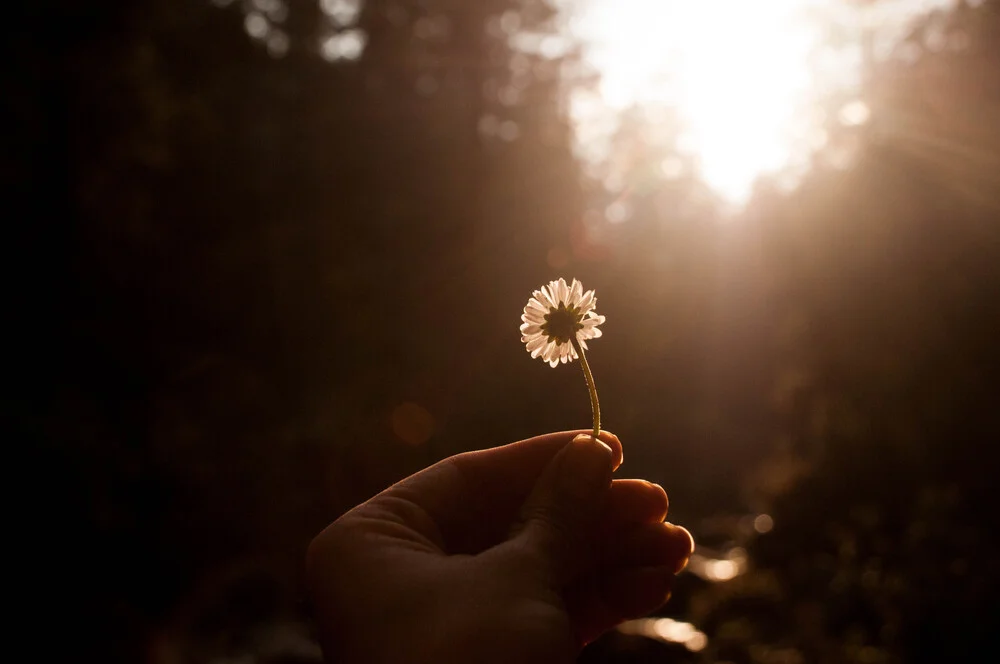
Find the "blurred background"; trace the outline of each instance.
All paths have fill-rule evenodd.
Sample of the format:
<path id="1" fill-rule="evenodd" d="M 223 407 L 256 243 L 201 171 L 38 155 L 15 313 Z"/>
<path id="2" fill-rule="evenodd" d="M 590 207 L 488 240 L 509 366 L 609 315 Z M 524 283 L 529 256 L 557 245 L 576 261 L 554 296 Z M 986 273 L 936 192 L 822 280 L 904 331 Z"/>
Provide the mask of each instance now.
<path id="1" fill-rule="evenodd" d="M 606 334 L 590 352 L 607 426 L 625 442 L 624 476 L 648 478 L 668 488 L 672 520 L 691 529 L 700 545 L 663 614 L 628 624 L 588 648 L 581 661 L 762 664 L 974 661 L 995 652 L 1000 572 L 994 448 L 1000 440 L 1000 272 L 1000 2 L 991 0 L 153 0 L 39 1 L 5 8 L 1 176 L 6 210 L 11 394 L 5 399 L 11 454 L 27 453 L 31 466 L 9 462 L 27 535 L 10 546 L 43 567 L 21 612 L 40 630 L 39 657 L 63 647 L 92 661 L 240 663 L 317 662 L 300 584 L 302 553 L 312 535 L 355 503 L 444 456 L 591 422 L 580 371 L 532 362 L 519 340 L 519 315 L 532 289 L 562 275 L 597 291 Z"/>

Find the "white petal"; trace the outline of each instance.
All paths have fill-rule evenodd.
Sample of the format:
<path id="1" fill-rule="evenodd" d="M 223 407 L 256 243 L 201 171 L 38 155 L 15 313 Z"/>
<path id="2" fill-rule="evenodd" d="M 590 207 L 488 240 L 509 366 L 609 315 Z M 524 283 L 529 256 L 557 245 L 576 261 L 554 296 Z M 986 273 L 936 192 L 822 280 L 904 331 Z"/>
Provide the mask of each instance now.
<path id="1" fill-rule="evenodd" d="M 548 293 L 549 297 L 553 304 L 553 308 L 558 308 L 559 301 L 558 286 L 558 281 L 552 281 L 542 288 Z"/>
<path id="2" fill-rule="evenodd" d="M 548 294 L 544 286 L 542 288 L 533 292 L 533 296 L 529 301 L 529 306 L 533 302 L 544 311 L 548 311 L 551 307 L 550 299 L 548 298 Z"/>
<path id="3" fill-rule="evenodd" d="M 590 290 L 583 294 L 578 305 L 582 314 L 588 314 L 594 307 L 596 303 L 596 299 L 594 291 Z"/>
<path id="4" fill-rule="evenodd" d="M 544 305 L 537 297 L 541 297 L 541 293 L 536 291 L 537 296 L 531 298 L 525 308 L 525 311 L 531 311 L 543 315 L 549 311 L 549 308 Z"/>
<path id="5" fill-rule="evenodd" d="M 522 315 L 522 319 L 527 320 L 533 320 L 544 321 L 544 315 L 541 311 L 531 308 L 526 308 Z"/>
<path id="6" fill-rule="evenodd" d="M 541 325 L 546 320 L 537 314 L 531 313 L 521 315 L 521 320 L 526 323 L 530 323 L 533 325 Z"/>
<path id="7" fill-rule="evenodd" d="M 555 298 L 550 284 L 549 286 L 543 286 L 539 292 L 543 296 L 538 299 L 545 305 L 547 311 L 558 307 L 558 302 Z"/>
<path id="8" fill-rule="evenodd" d="M 521 333 L 528 337 L 542 334 L 541 333 L 541 325 L 533 323 L 524 323 L 520 328 Z"/>
<path id="9" fill-rule="evenodd" d="M 550 295 L 552 296 L 553 300 L 557 307 L 561 304 L 565 302 L 565 299 L 562 286 L 561 286 L 559 281 L 554 281 L 549 289 Z"/>
<path id="10" fill-rule="evenodd" d="M 579 306 L 583 295 L 582 283 L 574 278 L 570 286 L 570 300 L 569 304 L 573 306 Z"/>
<path id="11" fill-rule="evenodd" d="M 570 295 L 571 291 L 564 278 L 560 278 L 559 282 L 561 301 L 569 305 Z"/>
<path id="12" fill-rule="evenodd" d="M 552 368 L 556 368 L 559 364 L 559 360 L 550 360 L 548 363 Z"/>
<path id="13" fill-rule="evenodd" d="M 543 347 L 546 343 L 546 339 L 543 335 L 539 335 L 530 338 L 526 343 L 526 346 L 529 351 L 534 351 Z"/>
<path id="14" fill-rule="evenodd" d="M 543 360 L 547 361 L 551 361 L 553 357 L 557 356 L 557 345 L 552 342 L 548 342 L 543 350 L 542 355 Z"/>

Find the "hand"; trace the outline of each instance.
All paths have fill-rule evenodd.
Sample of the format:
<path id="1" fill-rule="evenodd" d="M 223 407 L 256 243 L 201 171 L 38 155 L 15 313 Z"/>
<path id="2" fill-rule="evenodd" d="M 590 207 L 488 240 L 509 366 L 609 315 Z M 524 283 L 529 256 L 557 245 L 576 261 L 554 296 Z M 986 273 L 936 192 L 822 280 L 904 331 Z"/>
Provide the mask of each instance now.
<path id="1" fill-rule="evenodd" d="M 411 476 L 343 515 L 314 539 L 307 554 L 306 574 L 327 661 L 342 663 L 571 663 L 584 645 L 622 621 L 649 613 L 667 600 L 674 578 L 692 553 L 693 541 L 685 529 L 664 523 L 669 501 L 662 487 L 642 481 L 610 479 L 623 458 L 621 444 L 615 435 L 602 432 L 600 442 L 585 432 L 566 432 L 545 435 L 497 448 L 453 456 Z"/>

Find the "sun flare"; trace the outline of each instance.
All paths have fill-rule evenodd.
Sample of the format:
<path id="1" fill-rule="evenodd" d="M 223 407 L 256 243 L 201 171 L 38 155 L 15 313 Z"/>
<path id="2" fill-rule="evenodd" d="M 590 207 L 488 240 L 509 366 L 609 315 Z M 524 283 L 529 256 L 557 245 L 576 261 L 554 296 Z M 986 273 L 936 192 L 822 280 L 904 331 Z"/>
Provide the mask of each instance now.
<path id="1" fill-rule="evenodd" d="M 680 124 L 676 141 L 677 152 L 690 156 L 701 179 L 721 197 L 739 205 L 749 197 L 755 181 L 765 175 L 782 175 L 804 167 L 811 152 L 825 144 L 823 100 L 833 94 L 860 90 L 862 36 L 873 16 L 858 3 L 845 0 L 770 0 L 761 3 L 742 0 L 580 0 L 574 4 L 568 31 L 585 44 L 586 61 L 602 78 L 596 96 L 579 95 L 570 104 L 583 157 L 600 160 L 612 122 L 607 117 L 630 108 L 670 109 Z M 936 6 L 948 6 L 948 0 L 885 1 L 882 6 L 896 6 L 893 17 L 898 23 Z M 840 34 L 839 45 L 832 49 L 830 35 Z"/>

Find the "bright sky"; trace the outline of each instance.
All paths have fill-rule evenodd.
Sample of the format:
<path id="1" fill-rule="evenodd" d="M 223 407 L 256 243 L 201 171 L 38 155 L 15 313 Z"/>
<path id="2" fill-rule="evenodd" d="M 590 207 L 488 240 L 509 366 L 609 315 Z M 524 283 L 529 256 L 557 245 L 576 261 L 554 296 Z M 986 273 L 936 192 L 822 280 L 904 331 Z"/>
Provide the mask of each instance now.
<path id="1" fill-rule="evenodd" d="M 571 102 L 581 156 L 596 164 L 607 158 L 607 142 L 621 110 L 635 106 L 648 110 L 671 109 L 682 122 L 680 148 L 700 164 L 701 178 L 722 197 L 737 205 L 746 201 L 756 178 L 764 174 L 792 176 L 804 166 L 810 153 L 825 144 L 821 101 L 833 92 L 856 93 L 860 81 L 861 38 L 866 26 L 877 27 L 876 53 L 884 52 L 914 18 L 937 8 L 954 6 L 957 0 L 882 0 L 867 12 L 856 9 L 861 3 L 835 0 L 561 0 L 569 18 L 568 31 L 585 42 L 588 61 L 603 77 L 598 94 L 576 93 Z M 844 121 L 858 123 L 867 120 L 867 108 L 859 98 L 841 116 Z M 834 28 L 845 38 L 836 50 L 825 47 Z"/>

